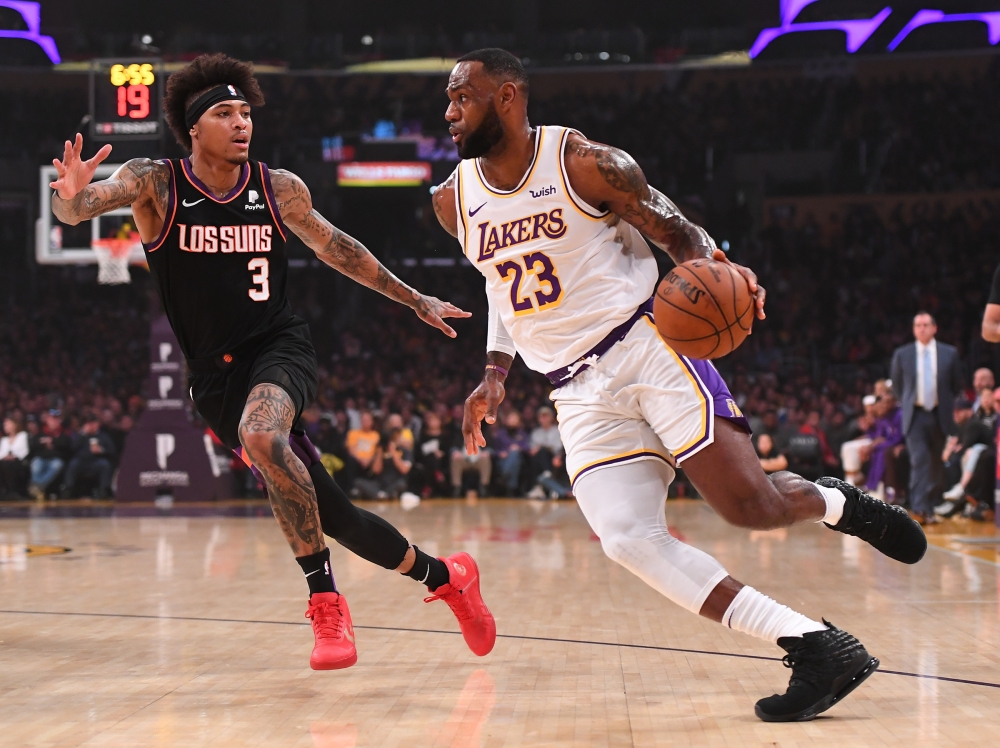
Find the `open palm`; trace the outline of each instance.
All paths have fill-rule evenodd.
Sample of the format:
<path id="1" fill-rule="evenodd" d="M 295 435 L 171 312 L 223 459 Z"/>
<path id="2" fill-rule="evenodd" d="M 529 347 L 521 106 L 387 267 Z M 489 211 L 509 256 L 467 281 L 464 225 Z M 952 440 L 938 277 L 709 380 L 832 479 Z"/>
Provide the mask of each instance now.
<path id="1" fill-rule="evenodd" d="M 53 159 L 53 164 L 57 171 L 57 179 L 50 183 L 50 187 L 56 190 L 62 199 L 68 200 L 74 197 L 91 182 L 98 165 L 106 159 L 112 150 L 112 146 L 108 144 L 104 146 L 89 160 L 82 160 L 81 155 L 83 144 L 83 139 L 81 134 L 77 132 L 74 144 L 67 140 L 65 143 L 63 160 Z"/>

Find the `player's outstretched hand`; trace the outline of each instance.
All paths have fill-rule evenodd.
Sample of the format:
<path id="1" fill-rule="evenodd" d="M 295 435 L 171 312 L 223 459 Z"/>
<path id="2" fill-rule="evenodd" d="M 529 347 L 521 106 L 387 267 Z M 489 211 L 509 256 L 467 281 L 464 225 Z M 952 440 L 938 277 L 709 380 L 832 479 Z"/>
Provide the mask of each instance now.
<path id="1" fill-rule="evenodd" d="M 497 378 L 487 375 L 479 385 L 469 396 L 465 402 L 462 428 L 467 454 L 472 455 L 478 454 L 479 449 L 486 447 L 486 441 L 481 430 L 481 422 L 485 419 L 488 424 L 496 423 L 498 407 L 505 397 L 505 388 L 503 383 Z"/>
<path id="2" fill-rule="evenodd" d="M 50 183 L 50 187 L 56 190 L 62 199 L 68 200 L 74 197 L 91 182 L 98 165 L 106 159 L 111 152 L 112 148 L 111 144 L 106 144 L 90 160 L 82 160 L 81 156 L 83 144 L 83 139 L 81 134 L 77 132 L 75 142 L 65 141 L 63 160 L 53 159 L 53 164 L 57 171 L 57 179 Z"/>
<path id="3" fill-rule="evenodd" d="M 465 311 L 450 303 L 431 296 L 422 295 L 413 308 L 418 317 L 426 323 L 438 329 L 451 338 L 455 338 L 457 334 L 448 324 L 444 322 L 444 318 L 465 318 L 470 317 L 471 313 Z"/>
<path id="4" fill-rule="evenodd" d="M 755 298 L 756 306 L 756 314 L 757 318 L 763 320 L 766 316 L 764 311 L 764 307 L 766 296 L 766 291 L 758 282 L 757 276 L 752 270 L 747 267 L 731 262 L 728 258 L 725 252 L 719 249 L 715 249 L 713 253 L 712 260 L 719 262 L 724 262 L 735 268 L 746 279 L 750 289 Z"/>

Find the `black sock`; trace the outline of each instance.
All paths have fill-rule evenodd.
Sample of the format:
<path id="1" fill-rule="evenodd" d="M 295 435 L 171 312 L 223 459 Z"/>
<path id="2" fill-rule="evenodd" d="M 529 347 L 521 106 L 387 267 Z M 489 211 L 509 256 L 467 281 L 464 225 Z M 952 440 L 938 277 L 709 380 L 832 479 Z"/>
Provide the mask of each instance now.
<path id="1" fill-rule="evenodd" d="M 413 545 L 416 557 L 413 567 L 404 575 L 427 586 L 432 591 L 448 583 L 450 578 L 447 566 L 439 559 L 430 556 L 420 550 L 417 546 Z"/>
<path id="2" fill-rule="evenodd" d="M 330 565 L 330 553 L 329 548 L 324 548 L 321 552 L 296 558 L 305 575 L 309 586 L 310 594 L 337 592 Z"/>

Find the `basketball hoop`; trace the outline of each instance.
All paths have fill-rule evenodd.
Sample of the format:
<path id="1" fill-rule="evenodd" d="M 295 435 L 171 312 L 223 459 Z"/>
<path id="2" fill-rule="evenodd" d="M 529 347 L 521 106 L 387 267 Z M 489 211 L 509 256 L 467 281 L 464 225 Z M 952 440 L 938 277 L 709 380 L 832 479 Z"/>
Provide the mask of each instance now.
<path id="1" fill-rule="evenodd" d="M 110 285 L 127 284 L 131 282 L 131 277 L 129 271 L 129 256 L 133 248 L 142 244 L 138 232 L 129 232 L 128 238 L 101 238 L 93 240 L 92 248 L 97 258 L 99 268 L 97 280 L 99 284 Z"/>

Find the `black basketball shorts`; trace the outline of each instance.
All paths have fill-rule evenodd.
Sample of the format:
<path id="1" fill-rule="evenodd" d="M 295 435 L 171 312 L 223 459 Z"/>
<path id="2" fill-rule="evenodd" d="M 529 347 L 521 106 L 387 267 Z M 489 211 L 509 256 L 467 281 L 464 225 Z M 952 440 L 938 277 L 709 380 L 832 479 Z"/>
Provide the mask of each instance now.
<path id="1" fill-rule="evenodd" d="M 240 346 L 231 353 L 212 359 L 189 361 L 189 391 L 198 412 L 221 440 L 232 449 L 240 448 L 239 426 L 249 393 L 259 384 L 267 383 L 279 386 L 291 397 L 295 408 L 294 423 L 315 397 L 317 389 L 317 360 L 307 323 L 294 315 L 287 323 L 248 346 Z"/>

